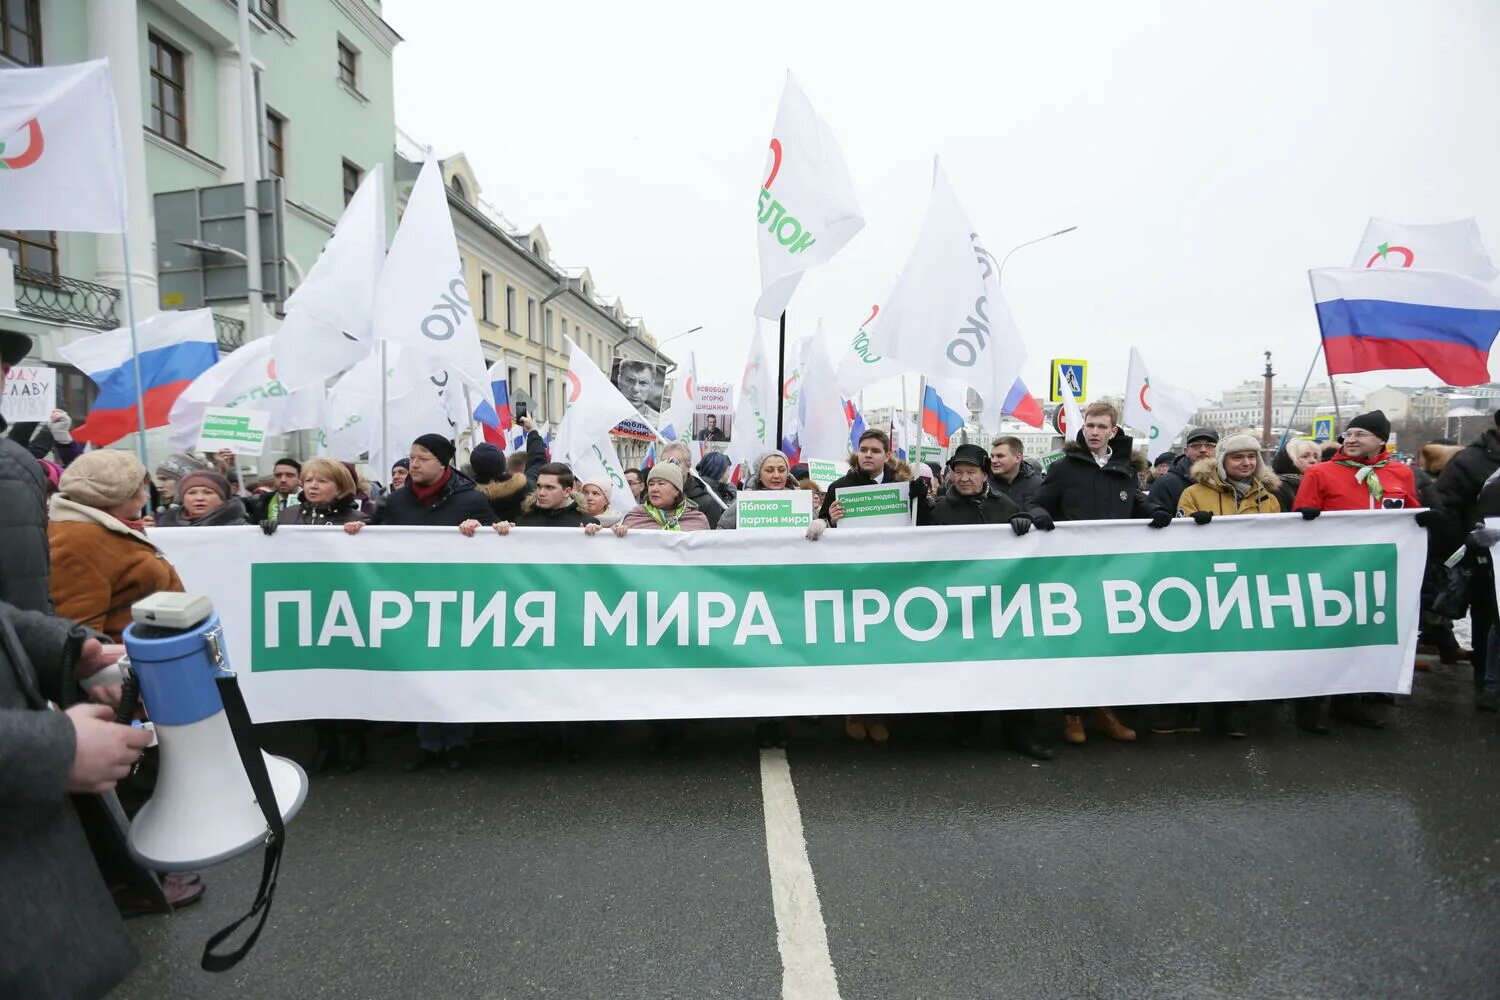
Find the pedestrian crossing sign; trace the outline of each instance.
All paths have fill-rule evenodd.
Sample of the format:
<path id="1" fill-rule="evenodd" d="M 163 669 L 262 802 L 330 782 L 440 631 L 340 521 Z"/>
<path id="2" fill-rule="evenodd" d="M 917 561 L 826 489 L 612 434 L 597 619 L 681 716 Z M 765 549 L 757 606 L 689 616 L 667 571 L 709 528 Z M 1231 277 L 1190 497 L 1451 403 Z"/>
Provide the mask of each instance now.
<path id="1" fill-rule="evenodd" d="M 1061 379 L 1066 378 L 1076 400 L 1081 406 L 1087 399 L 1087 361 L 1074 359 L 1052 359 L 1050 363 L 1050 401 L 1054 403 L 1063 403 Z"/>
<path id="2" fill-rule="evenodd" d="M 1312 433 L 1312 438 L 1315 442 L 1322 443 L 1329 441 L 1333 438 L 1333 430 L 1334 418 L 1330 416 L 1322 416 L 1313 418 Z"/>

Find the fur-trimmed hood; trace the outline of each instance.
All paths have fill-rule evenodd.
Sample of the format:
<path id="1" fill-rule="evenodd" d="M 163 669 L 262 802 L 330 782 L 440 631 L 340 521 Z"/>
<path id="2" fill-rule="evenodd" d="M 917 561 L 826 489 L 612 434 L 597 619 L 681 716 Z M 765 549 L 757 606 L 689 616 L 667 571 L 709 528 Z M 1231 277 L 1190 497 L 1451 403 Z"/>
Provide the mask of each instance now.
<path id="1" fill-rule="evenodd" d="M 1232 491 L 1222 466 L 1223 456 L 1203 459 L 1191 466 L 1191 477 L 1193 482 L 1207 486 L 1217 491 L 1227 493 Z M 1269 493 L 1274 493 L 1280 485 L 1280 478 L 1268 468 L 1263 461 L 1258 461 L 1256 470 L 1251 478 L 1257 487 Z"/>
<path id="2" fill-rule="evenodd" d="M 511 498 L 526 490 L 528 483 L 526 476 L 513 473 L 503 480 L 480 483 L 476 482 L 476 490 L 482 494 L 487 500 L 494 501 Z"/>

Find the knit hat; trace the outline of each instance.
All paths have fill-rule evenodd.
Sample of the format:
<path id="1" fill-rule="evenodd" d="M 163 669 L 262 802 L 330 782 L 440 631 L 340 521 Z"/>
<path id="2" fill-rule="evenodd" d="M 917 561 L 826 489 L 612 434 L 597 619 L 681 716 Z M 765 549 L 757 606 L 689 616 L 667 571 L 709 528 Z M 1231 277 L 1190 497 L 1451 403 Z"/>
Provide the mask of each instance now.
<path id="1" fill-rule="evenodd" d="M 439 434 L 429 433 L 418 437 L 413 442 L 413 446 L 420 446 L 428 451 L 444 465 L 450 464 L 455 454 L 456 450 L 451 440 Z"/>
<path id="2" fill-rule="evenodd" d="M 39 459 L 40 463 L 43 467 L 46 473 L 51 491 L 58 491 L 60 479 L 64 470 L 63 466 L 53 461 L 45 459 Z"/>
<path id="3" fill-rule="evenodd" d="M 1259 440 L 1252 435 L 1244 433 L 1237 433 L 1231 435 L 1220 442 L 1218 450 L 1220 454 L 1227 454 L 1235 452 L 1250 451 L 1259 452 L 1261 447 Z"/>
<path id="4" fill-rule="evenodd" d="M 1153 460 L 1152 465 L 1170 465 L 1176 460 L 1176 456 L 1171 450 L 1160 454 Z"/>
<path id="5" fill-rule="evenodd" d="M 1346 430 L 1358 428 L 1370 432 L 1382 441 L 1388 441 L 1391 433 L 1391 426 L 1389 420 L 1382 411 L 1377 409 L 1357 416 L 1348 422 Z"/>
<path id="6" fill-rule="evenodd" d="M 158 465 L 155 471 L 155 475 L 160 478 L 179 480 L 190 472 L 210 468 L 207 464 L 187 454 L 178 452 L 170 455 L 168 459 Z"/>
<path id="7" fill-rule="evenodd" d="M 89 507 L 104 509 L 116 506 L 132 499 L 145 483 L 146 469 L 136 456 L 126 451 L 104 449 L 89 452 L 80 456 L 65 469 L 59 481 L 59 491 L 69 499 Z"/>
<path id="8" fill-rule="evenodd" d="M 682 470 L 672 463 L 662 462 L 652 467 L 647 479 L 648 485 L 652 481 L 659 479 L 665 479 L 681 493 L 684 488 L 684 478 Z"/>
<path id="9" fill-rule="evenodd" d="M 230 495 L 230 488 L 227 478 L 212 470 L 202 469 L 189 472 L 179 480 L 177 496 L 180 500 L 190 488 L 195 486 L 210 488 L 219 494 L 221 498 L 227 501 Z"/>
<path id="10" fill-rule="evenodd" d="M 0 360 L 7 364 L 13 365 L 17 364 L 27 356 L 32 347 L 32 339 L 27 335 L 18 331 L 10 330 L 0 330 Z"/>
<path id="11" fill-rule="evenodd" d="M 392 463 L 392 468 L 393 470 L 398 467 L 409 470 L 410 466 L 410 461 L 408 457 L 402 457 Z"/>
<path id="12" fill-rule="evenodd" d="M 1219 443 L 1219 436 L 1217 432 L 1210 428 L 1199 427 L 1189 430 L 1184 443 L 1186 444 L 1191 443 L 1196 440 L 1207 440 L 1215 443 Z"/>
<path id="13" fill-rule="evenodd" d="M 610 497 L 613 490 L 613 482 L 607 477 L 602 476 L 584 480 L 580 485 L 591 485 L 596 487 L 602 491 L 606 497 Z"/>
<path id="14" fill-rule="evenodd" d="M 482 484 L 506 479 L 508 475 L 505 453 L 494 444 L 486 442 L 475 447 L 472 451 L 470 461 L 475 480 Z"/>

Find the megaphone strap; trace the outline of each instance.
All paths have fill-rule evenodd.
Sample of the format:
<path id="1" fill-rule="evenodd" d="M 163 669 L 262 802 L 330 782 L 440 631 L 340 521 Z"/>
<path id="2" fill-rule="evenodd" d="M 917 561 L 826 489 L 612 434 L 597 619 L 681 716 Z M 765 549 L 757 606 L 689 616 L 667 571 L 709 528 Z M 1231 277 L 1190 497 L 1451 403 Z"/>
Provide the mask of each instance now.
<path id="1" fill-rule="evenodd" d="M 266 822 L 269 832 L 266 843 L 261 879 L 254 902 L 248 912 L 212 936 L 206 943 L 200 966 L 208 972 L 224 972 L 236 966 L 253 948 L 268 919 L 275 891 L 284 842 L 285 829 L 261 749 L 253 731 L 250 717 L 234 674 L 230 673 L 215 678 L 240 759 Z M 246 940 L 234 951 L 220 954 L 214 951 L 252 917 L 258 917 Z"/>

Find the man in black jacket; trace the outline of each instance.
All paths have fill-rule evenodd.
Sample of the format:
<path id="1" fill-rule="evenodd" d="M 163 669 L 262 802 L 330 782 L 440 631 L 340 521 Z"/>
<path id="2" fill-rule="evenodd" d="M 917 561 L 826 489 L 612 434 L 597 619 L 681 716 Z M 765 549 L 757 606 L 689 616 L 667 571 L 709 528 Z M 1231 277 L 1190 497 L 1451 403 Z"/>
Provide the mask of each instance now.
<path id="1" fill-rule="evenodd" d="M 895 482 L 897 473 L 894 465 L 889 463 L 890 452 L 889 439 L 883 431 L 872 428 L 863 432 L 858 441 L 858 449 L 852 460 L 851 471 L 833 482 L 825 492 L 818 516 L 834 527 L 844 515 L 842 504 L 837 501 L 837 491 L 841 488 L 862 486 Z M 914 477 L 909 484 L 909 504 L 919 510 L 928 503 L 926 480 L 922 477 Z"/>
<path id="2" fill-rule="evenodd" d="M 1175 517 L 1181 495 L 1193 481 L 1191 469 L 1199 461 L 1215 457 L 1219 438 L 1217 432 L 1208 428 L 1196 428 L 1189 430 L 1183 454 L 1175 459 L 1166 473 L 1158 477 L 1153 483 L 1148 497 L 1153 509 L 1164 510 Z"/>
<path id="3" fill-rule="evenodd" d="M 576 481 L 570 467 L 562 463 L 548 463 L 539 467 L 536 490 L 527 497 L 520 515 L 514 523 L 501 521 L 493 526 L 500 535 L 507 535 L 511 527 L 547 527 L 584 528 L 585 533 L 592 535 L 598 532 L 600 526 L 597 518 L 583 511 L 577 502 Z"/>
<path id="4" fill-rule="evenodd" d="M 521 471 L 510 471 L 508 458 L 499 447 L 487 442 L 476 446 L 471 453 L 470 463 L 477 487 L 490 504 L 497 522 L 516 522 L 521 516 L 523 503 L 534 488 L 540 470 L 548 461 L 546 444 L 533 426 L 529 417 L 522 416 L 518 422 L 527 432 L 526 441 L 525 463 Z"/>
<path id="5" fill-rule="evenodd" d="M 0 416 L 0 550 L 3 569 L 0 573 L 0 599 L 20 609 L 51 614 L 52 608 L 49 587 L 50 560 L 48 542 L 46 502 L 47 476 L 37 459 L 24 447 L 3 434 L 6 422 Z M 0 330 L 0 395 L 10 368 L 28 355 L 32 343 L 30 337 L 15 332 Z"/>
<path id="6" fill-rule="evenodd" d="M 1007 496 L 1023 510 L 1028 510 L 1042 481 L 1042 474 L 1035 464 L 1025 459 L 1023 442 L 1018 437 L 1001 435 L 992 440 L 990 450 L 989 484 L 992 491 Z"/>
<path id="7" fill-rule="evenodd" d="M 948 463 L 949 485 L 940 497 L 928 507 L 919 508 L 919 523 L 923 525 L 1009 525 L 1016 535 L 1023 535 L 1031 529 L 1031 518 L 1009 498 L 994 491 L 988 483 L 989 457 L 979 445 L 965 444 L 957 448 Z M 1054 752 L 1038 739 L 1035 713 L 1029 709 L 995 712 L 1001 723 L 1003 742 L 1012 750 L 1038 760 L 1051 760 Z M 954 714 L 954 740 L 961 746 L 970 746 L 980 733 L 985 712 L 965 712 Z"/>
<path id="8" fill-rule="evenodd" d="M 495 519 L 489 504 L 471 479 L 450 466 L 455 453 L 453 442 L 439 434 L 431 433 L 418 437 L 411 446 L 409 476 L 405 485 L 390 494 L 373 523 L 390 525 L 458 527 L 464 534 L 472 536 L 479 525 L 493 524 Z M 408 771 L 421 770 L 442 760 L 451 772 L 464 767 L 474 728 L 473 723 L 418 723 L 419 750 L 403 767 Z M 364 526 L 356 520 L 343 526 L 348 534 L 357 534 Z"/>
<path id="9" fill-rule="evenodd" d="M 1153 509 L 1140 489 L 1137 472 L 1131 463 L 1132 441 L 1118 425 L 1118 412 L 1112 404 L 1095 402 L 1084 408 L 1084 425 L 1075 440 L 1064 447 L 1064 456 L 1052 465 L 1039 489 L 1031 511 L 1035 525 L 1044 531 L 1052 527 L 1054 521 L 1148 518 L 1152 527 L 1165 528 L 1174 519 L 1171 512 Z M 1095 724 L 1111 738 L 1120 741 L 1135 741 L 1136 732 L 1122 724 L 1110 707 L 1093 709 Z M 1064 713 L 1064 740 L 1077 745 L 1086 742 L 1081 709 Z"/>
<path id="10" fill-rule="evenodd" d="M 1485 483 L 1500 467 L 1500 409 L 1493 415 L 1496 427 L 1488 429 L 1475 441 L 1454 455 L 1437 478 L 1435 488 L 1437 499 L 1429 546 L 1437 560 L 1445 559 L 1462 545 L 1469 533 L 1484 516 L 1479 506 L 1480 493 Z M 1484 665 L 1489 652 L 1489 632 L 1500 617 L 1496 605 L 1493 575 L 1492 552 L 1479 546 L 1471 546 L 1465 560 L 1472 570 L 1470 589 L 1470 615 L 1472 630 L 1471 657 L 1475 690 L 1482 688 Z"/>
<path id="11" fill-rule="evenodd" d="M 295 504 L 301 485 L 301 465 L 295 458 L 285 457 L 274 462 L 273 471 L 274 491 L 246 499 L 245 504 L 248 523 L 258 524 L 264 521 L 277 521 L 282 510 Z"/>

